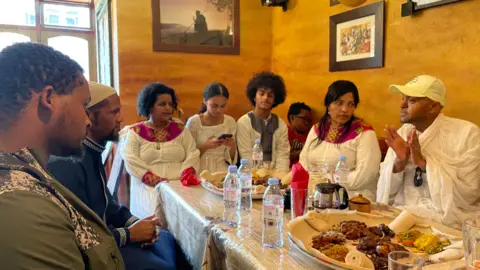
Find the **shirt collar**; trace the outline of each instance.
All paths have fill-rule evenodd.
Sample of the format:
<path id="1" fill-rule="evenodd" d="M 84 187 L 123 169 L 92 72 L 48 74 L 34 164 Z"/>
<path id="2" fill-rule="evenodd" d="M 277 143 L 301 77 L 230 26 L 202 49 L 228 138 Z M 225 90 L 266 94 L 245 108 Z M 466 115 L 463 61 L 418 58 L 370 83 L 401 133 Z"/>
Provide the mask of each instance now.
<path id="1" fill-rule="evenodd" d="M 102 153 L 105 149 L 105 147 L 99 144 L 91 139 L 87 137 L 86 137 L 83 142 L 84 145 L 93 150 L 99 153 Z"/>

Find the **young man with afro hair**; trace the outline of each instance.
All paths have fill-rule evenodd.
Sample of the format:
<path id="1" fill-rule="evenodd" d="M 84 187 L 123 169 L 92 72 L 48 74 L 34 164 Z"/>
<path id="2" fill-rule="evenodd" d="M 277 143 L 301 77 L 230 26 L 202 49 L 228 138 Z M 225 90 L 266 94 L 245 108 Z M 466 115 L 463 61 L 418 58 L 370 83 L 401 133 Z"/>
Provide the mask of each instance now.
<path id="1" fill-rule="evenodd" d="M 242 116 L 237 123 L 237 142 L 240 158 L 252 160 L 252 150 L 256 140 L 259 139 L 263 149 L 263 161 L 272 162 L 278 172 L 289 172 L 290 145 L 288 139 L 288 128 L 284 121 L 270 111 L 274 108 L 283 103 L 286 98 L 286 88 L 282 78 L 280 76 L 270 72 L 262 72 L 254 76 L 249 82 L 247 86 L 246 93 L 249 100 L 253 107 L 253 110 Z"/>

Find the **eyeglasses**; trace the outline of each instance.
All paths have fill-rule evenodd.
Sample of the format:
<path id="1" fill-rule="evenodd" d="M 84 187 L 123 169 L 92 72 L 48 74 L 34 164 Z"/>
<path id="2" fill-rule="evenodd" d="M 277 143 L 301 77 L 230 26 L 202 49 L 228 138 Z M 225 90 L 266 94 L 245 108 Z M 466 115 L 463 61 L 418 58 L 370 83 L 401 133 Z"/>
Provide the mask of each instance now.
<path id="1" fill-rule="evenodd" d="M 413 181 L 415 187 L 420 187 L 423 183 L 423 179 L 422 175 L 424 171 L 419 167 L 417 167 L 415 171 L 415 173 Z"/>
<path id="2" fill-rule="evenodd" d="M 312 122 L 312 119 L 306 117 L 300 116 L 293 116 L 295 117 L 303 120 L 304 122 L 308 123 Z"/>

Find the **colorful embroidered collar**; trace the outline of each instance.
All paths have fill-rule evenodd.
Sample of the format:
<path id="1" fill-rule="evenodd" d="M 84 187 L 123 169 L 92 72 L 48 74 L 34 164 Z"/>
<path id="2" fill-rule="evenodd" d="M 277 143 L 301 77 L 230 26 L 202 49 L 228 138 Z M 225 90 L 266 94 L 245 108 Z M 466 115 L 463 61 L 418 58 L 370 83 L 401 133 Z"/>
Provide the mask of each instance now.
<path id="1" fill-rule="evenodd" d="M 139 136 L 146 140 L 150 142 L 166 142 L 170 141 L 174 139 L 180 135 L 184 129 L 184 125 L 180 123 L 174 122 L 172 120 L 166 128 L 161 131 L 156 131 L 151 127 L 146 125 L 145 122 L 140 122 L 130 128 L 136 132 Z"/>
<path id="2" fill-rule="evenodd" d="M 370 125 L 366 124 L 362 119 L 355 119 L 352 123 L 350 128 L 347 134 L 342 135 L 346 129 L 345 127 L 339 128 L 331 128 L 330 121 L 326 122 L 321 128 L 326 131 L 326 135 L 324 141 L 331 143 L 335 143 L 337 144 L 346 142 L 354 139 L 363 132 L 374 129 Z M 317 136 L 319 136 L 321 130 L 317 124 L 314 126 Z"/>

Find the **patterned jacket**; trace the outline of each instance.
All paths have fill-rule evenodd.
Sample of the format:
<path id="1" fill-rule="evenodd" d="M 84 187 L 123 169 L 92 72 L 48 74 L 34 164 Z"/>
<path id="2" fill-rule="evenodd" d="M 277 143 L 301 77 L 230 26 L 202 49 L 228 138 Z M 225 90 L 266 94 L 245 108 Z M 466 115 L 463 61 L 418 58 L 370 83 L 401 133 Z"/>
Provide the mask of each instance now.
<path id="1" fill-rule="evenodd" d="M 108 228 L 99 217 L 66 188 L 53 178 L 45 169 L 45 164 L 34 151 L 24 149 L 14 153 L 0 153 L 0 260 L 6 269 L 108 269 L 124 269 L 122 257 L 114 239 Z"/>

